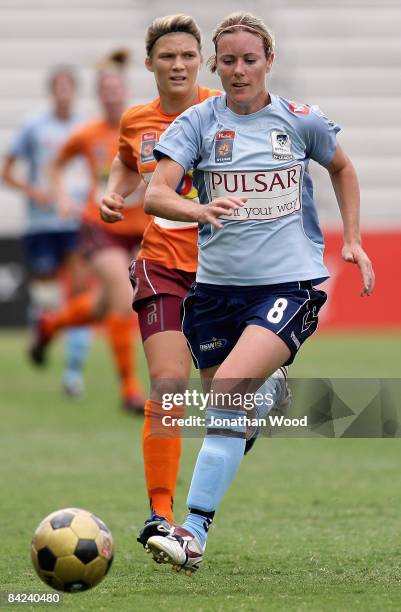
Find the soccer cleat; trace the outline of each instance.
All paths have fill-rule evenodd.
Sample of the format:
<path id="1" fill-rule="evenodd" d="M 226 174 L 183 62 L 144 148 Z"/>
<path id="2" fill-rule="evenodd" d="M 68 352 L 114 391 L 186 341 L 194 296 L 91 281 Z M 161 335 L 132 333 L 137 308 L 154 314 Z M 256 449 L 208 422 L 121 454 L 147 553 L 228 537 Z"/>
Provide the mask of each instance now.
<path id="1" fill-rule="evenodd" d="M 291 403 L 292 399 L 292 393 L 288 385 L 288 366 L 282 366 L 272 374 L 272 378 L 277 379 L 279 382 L 281 387 L 280 394 L 271 411 L 279 414 L 286 415 Z"/>
<path id="2" fill-rule="evenodd" d="M 145 400 L 142 394 L 138 392 L 133 392 L 135 393 L 130 393 L 123 396 L 122 401 L 122 408 L 125 412 L 133 414 L 144 415 Z"/>
<path id="3" fill-rule="evenodd" d="M 167 536 L 171 530 L 171 526 L 165 517 L 156 514 L 152 514 L 145 522 L 144 526 L 140 531 L 137 538 L 137 542 L 143 545 L 146 550 L 149 550 L 147 544 L 149 538 L 153 536 Z"/>
<path id="4" fill-rule="evenodd" d="M 46 315 L 42 314 L 38 319 L 34 326 L 34 337 L 28 352 L 30 360 L 37 366 L 42 366 L 46 364 L 46 354 L 47 348 L 51 340 L 52 336 L 46 329 Z"/>
<path id="5" fill-rule="evenodd" d="M 66 370 L 63 376 L 62 383 L 62 388 L 66 396 L 74 400 L 81 399 L 84 393 L 84 382 L 81 373 L 72 371 Z"/>
<path id="6" fill-rule="evenodd" d="M 292 394 L 287 382 L 288 374 L 288 366 L 282 366 L 272 374 L 271 378 L 278 380 L 280 385 L 280 393 L 274 405 L 268 413 L 275 415 L 286 415 L 292 399 Z M 244 452 L 244 456 L 251 450 L 259 434 L 259 428 L 257 427 L 251 438 L 246 441 Z M 263 416 L 259 414 L 258 417 Z"/>
<path id="7" fill-rule="evenodd" d="M 197 570 L 198 570 L 203 558 L 204 549 L 194 535 L 181 526 L 173 526 L 167 536 L 153 536 L 149 538 L 147 544 L 156 562 L 161 563 L 170 563 L 177 572 L 183 570 L 185 574 L 189 576 Z"/>

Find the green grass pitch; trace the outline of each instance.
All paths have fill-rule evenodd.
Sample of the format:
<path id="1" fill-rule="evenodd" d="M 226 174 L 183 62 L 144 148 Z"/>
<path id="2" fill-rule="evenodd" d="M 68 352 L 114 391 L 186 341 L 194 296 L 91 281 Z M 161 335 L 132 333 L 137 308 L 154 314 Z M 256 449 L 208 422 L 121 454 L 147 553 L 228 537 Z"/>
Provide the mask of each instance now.
<path id="1" fill-rule="evenodd" d="M 46 514 L 61 507 L 76 506 L 91 510 L 103 518 L 112 530 L 116 546 L 115 562 L 108 576 L 96 589 L 81 594 L 65 595 L 61 609 L 92 611 L 223 611 L 231 609 L 249 611 L 372 611 L 401 610 L 401 510 L 400 473 L 401 439 L 260 439 L 244 462 L 217 515 L 202 569 L 191 578 L 171 572 L 168 566 L 156 566 L 135 541 L 136 533 L 147 513 L 140 445 L 141 419 L 122 414 L 117 403 L 117 386 L 109 353 L 101 337 L 93 344 L 86 374 L 88 393 L 84 400 L 74 403 L 62 397 L 59 388 L 62 353 L 59 343 L 52 351 L 49 369 L 42 371 L 32 370 L 23 357 L 26 337 L 22 332 L 0 334 L 0 470 L 1 492 L 0 517 L 0 591 L 48 591 L 36 576 L 30 561 L 30 541 L 33 529 Z M 304 348 L 292 370 L 292 376 L 401 377 L 401 334 L 338 337 L 320 334 Z M 185 513 L 185 496 L 200 440 L 186 440 L 176 500 L 176 519 L 181 520 Z"/>

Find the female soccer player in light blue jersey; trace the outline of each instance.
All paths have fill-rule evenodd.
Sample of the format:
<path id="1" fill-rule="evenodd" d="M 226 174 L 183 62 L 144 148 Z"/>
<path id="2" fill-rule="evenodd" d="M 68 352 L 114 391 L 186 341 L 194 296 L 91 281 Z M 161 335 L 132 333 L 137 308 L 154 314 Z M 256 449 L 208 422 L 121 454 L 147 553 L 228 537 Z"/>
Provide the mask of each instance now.
<path id="1" fill-rule="evenodd" d="M 78 238 L 81 222 L 80 218 L 87 190 L 84 167 L 79 160 L 71 170 L 68 180 L 67 193 L 77 204 L 69 216 L 63 215 L 51 192 L 49 167 L 70 134 L 82 121 L 82 117 L 74 111 L 74 103 L 77 87 L 76 73 L 68 66 L 59 66 L 52 69 L 48 82 L 51 105 L 50 110 L 30 115 L 16 134 L 5 157 L 2 174 L 5 183 L 26 195 L 26 224 L 22 243 L 29 275 L 30 323 L 35 326 L 43 311 L 60 308 L 63 292 L 59 278 L 61 269 L 66 267 L 71 278 L 71 288 L 73 292 L 80 291 L 86 280 L 86 275 L 78 248 Z M 63 377 L 63 388 L 69 397 L 79 397 L 83 390 L 83 378 L 82 373 L 89 346 L 91 333 L 86 327 L 73 327 L 66 333 L 66 366 Z M 29 355 L 35 365 L 44 365 L 45 359 L 36 357 L 30 348 Z M 18 160 L 25 162 L 26 177 L 20 176 Z"/>
<path id="2" fill-rule="evenodd" d="M 267 91 L 265 81 L 274 60 L 273 36 L 261 20 L 249 14 L 234 14 L 223 20 L 214 33 L 215 56 L 211 62 L 212 71 L 217 71 L 226 95 L 211 98 L 183 113 L 162 136 L 154 154 L 160 161 L 146 195 L 145 212 L 178 221 L 197 221 L 199 225 L 199 261 L 197 279 L 184 303 L 183 328 L 196 365 L 214 393 L 234 391 L 242 393 L 253 391 L 277 369 L 291 363 L 302 343 L 316 330 L 319 310 L 326 300 L 326 294 L 314 287 L 329 276 L 323 261 L 323 241 L 313 200 L 312 184 L 308 169 L 311 158 L 327 168 L 334 187 L 344 226 L 343 259 L 359 266 L 363 283 L 361 295 L 370 295 L 374 286 L 374 274 L 368 257 L 362 248 L 359 227 L 359 191 L 357 178 L 351 162 L 335 140 L 340 127 L 325 117 L 317 108 L 289 101 Z M 154 556 L 190 573 L 198 568 L 203 556 L 208 530 L 216 509 L 239 467 L 245 448 L 246 412 L 240 407 L 215 404 L 208 407 L 207 433 L 197 460 L 188 497 L 189 514 L 183 525 L 173 527 L 168 537 L 154 536 L 147 542 Z M 183 175 L 194 167 L 194 179 L 199 192 L 201 205 L 184 201 L 175 193 Z"/>

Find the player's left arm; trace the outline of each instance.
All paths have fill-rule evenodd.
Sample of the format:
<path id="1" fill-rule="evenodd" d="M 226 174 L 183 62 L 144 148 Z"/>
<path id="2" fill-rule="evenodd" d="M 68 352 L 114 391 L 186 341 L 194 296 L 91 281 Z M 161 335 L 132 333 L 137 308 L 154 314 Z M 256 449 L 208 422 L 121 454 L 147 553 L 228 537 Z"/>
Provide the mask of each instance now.
<path id="1" fill-rule="evenodd" d="M 326 166 L 330 176 L 342 217 L 343 225 L 343 236 L 344 242 L 342 250 L 342 257 L 347 262 L 357 264 L 361 273 L 363 284 L 361 296 L 368 296 L 372 293 L 375 283 L 375 276 L 371 262 L 368 256 L 362 247 L 360 228 L 360 193 L 358 179 L 353 164 L 338 143 L 337 145 L 334 156 L 330 162 Z"/>
<path id="2" fill-rule="evenodd" d="M 84 155 L 80 133 L 78 130 L 68 138 L 50 165 L 49 170 L 50 181 L 52 192 L 55 198 L 58 214 L 62 217 L 76 217 L 80 216 L 81 212 L 79 204 L 72 199 L 69 195 L 64 184 L 63 177 L 63 170 L 70 160 L 79 155 Z"/>

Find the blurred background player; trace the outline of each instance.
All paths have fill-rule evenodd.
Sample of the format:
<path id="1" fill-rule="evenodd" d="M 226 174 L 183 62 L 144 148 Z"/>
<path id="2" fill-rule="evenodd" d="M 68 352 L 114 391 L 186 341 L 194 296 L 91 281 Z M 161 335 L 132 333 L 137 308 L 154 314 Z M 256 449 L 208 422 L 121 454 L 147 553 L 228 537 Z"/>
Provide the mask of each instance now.
<path id="1" fill-rule="evenodd" d="M 136 374 L 135 345 L 136 328 L 131 306 L 132 292 L 127 273 L 130 260 L 138 249 L 148 218 L 143 211 L 141 186 L 133 197 L 134 205 L 126 211 L 124 223 L 111 227 L 102 221 L 99 214 L 99 201 L 108 179 L 111 164 L 118 150 L 119 125 L 122 112 L 127 104 L 127 94 L 123 71 L 128 58 L 127 52 L 121 51 L 113 54 L 100 65 L 97 77 L 97 94 L 103 113 L 102 117 L 83 126 L 72 134 L 63 147 L 53 165 L 53 186 L 64 214 L 69 215 L 76 205 L 66 190 L 63 178 L 66 166 L 77 156 L 83 156 L 88 164 L 92 181 L 92 185 L 83 214 L 80 236 L 80 249 L 88 262 L 98 283 L 97 287 L 87 290 L 67 303 L 58 311 L 45 316 L 39 321 L 37 339 L 34 352 L 37 358 L 41 359 L 50 341 L 60 329 L 77 325 L 105 321 L 120 379 L 122 404 L 126 410 L 143 413 L 144 401 L 141 385 Z"/>
<path id="2" fill-rule="evenodd" d="M 131 269 L 131 279 L 135 294 L 133 307 L 138 313 L 140 328 L 152 386 L 150 399 L 146 402 L 143 435 L 143 449 L 146 480 L 151 514 L 139 536 L 139 541 L 145 545 L 149 536 L 163 528 L 166 519 L 173 521 L 173 504 L 181 451 L 180 431 L 174 430 L 169 437 L 162 437 L 157 429 L 161 411 L 160 397 L 162 393 L 182 391 L 186 386 L 191 370 L 191 357 L 181 329 L 181 304 L 194 279 L 197 265 L 197 224 L 166 221 L 154 216 L 145 232 L 141 250 Z M 142 176 L 148 183 L 156 166 L 152 151 L 161 134 L 182 111 L 212 95 L 218 95 L 218 91 L 199 87 L 197 80 L 202 61 L 201 50 L 201 33 L 193 18 L 185 15 L 173 15 L 155 19 L 146 32 L 146 66 L 154 75 L 159 95 L 153 102 L 129 109 L 122 117 L 119 154 L 113 163 L 107 191 L 101 205 L 102 217 L 111 224 L 126 217 L 129 210 L 125 208 L 124 198 L 136 188 Z M 198 195 L 192 183 L 192 173 L 188 172 L 183 179 L 177 191 L 185 200 L 198 201 Z M 180 409 L 176 406 L 169 414 L 180 414 Z"/>
<path id="3" fill-rule="evenodd" d="M 59 308 L 62 300 L 63 289 L 60 283 L 60 271 L 63 266 L 68 270 L 70 290 L 74 293 L 81 289 L 85 276 L 83 262 L 77 250 L 80 221 L 80 208 L 85 196 L 85 183 L 79 180 L 80 174 L 77 165 L 74 170 L 74 182 L 69 181 L 65 191 L 75 200 L 74 214 L 67 217 L 61 214 L 50 188 L 50 165 L 67 138 L 80 121 L 73 108 L 77 85 L 75 74 L 70 67 L 56 67 L 49 76 L 48 86 L 51 103 L 50 111 L 33 114 L 24 123 L 16 135 L 5 158 L 2 174 L 5 183 L 21 191 L 27 198 L 27 225 L 23 239 L 23 246 L 30 275 L 29 292 L 30 296 L 29 319 L 32 325 L 44 310 Z M 68 330 L 66 346 L 66 366 L 63 377 L 64 390 L 71 396 L 79 396 L 83 390 L 82 369 L 89 343 L 90 333 L 85 327 Z M 18 160 L 24 160 L 27 171 L 27 178 L 21 178 L 17 165 Z M 39 366 L 44 361 L 40 359 L 35 361 Z"/>

